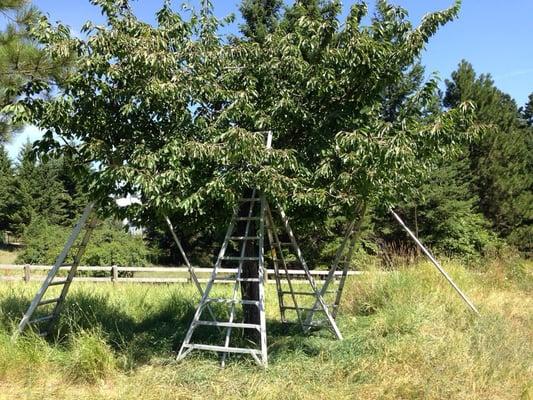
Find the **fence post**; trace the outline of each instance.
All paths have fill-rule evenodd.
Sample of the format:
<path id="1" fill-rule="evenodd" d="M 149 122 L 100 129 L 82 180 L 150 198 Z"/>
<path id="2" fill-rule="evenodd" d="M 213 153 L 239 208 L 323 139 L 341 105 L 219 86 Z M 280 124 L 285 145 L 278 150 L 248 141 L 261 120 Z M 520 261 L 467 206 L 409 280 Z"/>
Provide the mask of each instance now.
<path id="1" fill-rule="evenodd" d="M 111 280 L 114 284 L 115 283 L 118 281 L 118 267 L 117 265 L 113 265 L 112 268 L 112 273 Z"/>
<path id="2" fill-rule="evenodd" d="M 23 278 L 25 283 L 31 282 L 30 281 L 30 265 L 26 264 L 25 264 L 23 268 L 24 273 L 24 277 Z"/>

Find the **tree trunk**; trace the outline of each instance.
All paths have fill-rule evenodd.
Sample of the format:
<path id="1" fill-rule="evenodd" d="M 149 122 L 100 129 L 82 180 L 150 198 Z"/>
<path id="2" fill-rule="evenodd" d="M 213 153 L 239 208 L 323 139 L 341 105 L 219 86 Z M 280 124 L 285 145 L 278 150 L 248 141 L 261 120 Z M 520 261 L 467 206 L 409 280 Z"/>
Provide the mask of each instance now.
<path id="1" fill-rule="evenodd" d="M 259 301 L 259 282 L 241 282 L 241 291 L 242 299 L 247 300 Z M 254 305 L 243 305 L 243 323 L 260 324 L 260 317 L 259 308 Z M 243 261 L 242 278 L 259 278 L 259 264 L 257 260 L 252 261 Z M 258 245 L 258 241 L 247 241 L 247 243 L 244 256 L 257 258 L 259 253 Z M 245 329 L 245 335 L 249 338 L 258 342 L 261 336 L 257 330 Z M 256 236 L 257 232 L 257 225 L 254 221 L 250 221 L 250 226 L 248 236 Z M 239 216 L 248 216 L 250 203 L 245 203 L 239 211 Z M 255 202 L 253 216 L 261 214 L 259 210 L 260 206 L 260 202 Z M 244 237 L 245 231 L 246 221 L 243 220 L 241 232 Z M 246 198 L 251 196 L 251 190 L 245 194 Z"/>

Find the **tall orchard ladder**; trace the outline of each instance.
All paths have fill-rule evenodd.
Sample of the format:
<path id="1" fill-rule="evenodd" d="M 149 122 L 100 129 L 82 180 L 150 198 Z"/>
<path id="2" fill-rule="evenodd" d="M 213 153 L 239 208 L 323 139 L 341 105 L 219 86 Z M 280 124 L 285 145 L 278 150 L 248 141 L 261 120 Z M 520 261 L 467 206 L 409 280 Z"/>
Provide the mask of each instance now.
<path id="1" fill-rule="evenodd" d="M 253 190 L 250 197 L 240 199 L 240 205 L 235 210 L 227 231 L 212 273 L 176 359 L 181 360 L 193 350 L 201 350 L 222 353 L 222 365 L 224 365 L 228 353 L 249 354 L 259 365 L 267 367 L 267 347 L 264 284 L 265 269 L 263 248 L 264 244 L 264 218 L 265 200 Z M 222 344 L 215 344 L 202 337 L 193 341 L 193 336 L 200 326 L 214 326 L 225 330 Z M 260 315 L 260 324 L 237 322 L 237 306 L 250 306 L 257 307 Z M 217 304 L 228 308 L 225 318 L 212 321 L 208 321 L 202 318 L 205 309 L 211 304 Z M 259 298 L 255 300 L 246 300 L 239 296 L 239 287 L 244 283 L 253 283 L 259 285 Z M 251 330 L 259 333 L 259 344 L 249 340 L 234 340 L 235 344 L 231 340 L 234 329 Z M 233 283 L 231 295 L 226 292 L 216 296 L 212 295 L 214 284 L 221 281 Z M 258 277 L 247 277 L 242 273 L 245 262 L 258 262 Z M 237 271 L 227 277 L 227 270 L 232 267 Z M 231 255 L 231 246 L 236 243 L 238 248 L 233 249 L 236 255 Z M 252 257 L 251 251 L 256 251 Z M 258 221 L 259 227 L 255 226 Z"/>

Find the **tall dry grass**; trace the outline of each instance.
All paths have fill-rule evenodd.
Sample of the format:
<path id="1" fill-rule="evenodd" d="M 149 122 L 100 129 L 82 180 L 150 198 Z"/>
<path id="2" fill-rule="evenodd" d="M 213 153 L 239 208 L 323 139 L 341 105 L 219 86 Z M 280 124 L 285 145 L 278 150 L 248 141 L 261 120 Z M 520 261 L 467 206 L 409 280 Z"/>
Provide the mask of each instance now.
<path id="1" fill-rule="evenodd" d="M 193 287 L 186 285 L 145 285 L 75 284 L 53 340 L 47 341 L 29 333 L 12 344 L 10 335 L 19 317 L 36 289 L 36 285 L 3 284 L 0 288 L 0 398 L 5 399 L 228 399 L 444 399 L 529 399 L 533 396 L 532 365 L 532 283 L 531 264 L 517 261 L 511 263 L 495 263 L 487 267 L 483 273 L 468 270 L 456 263 L 448 263 L 444 266 L 479 307 L 482 316 L 474 317 L 431 266 L 423 264 L 386 273 L 372 271 L 351 279 L 347 286 L 338 323 L 346 339 L 337 342 L 324 331 L 305 337 L 296 329 L 285 330 L 279 323 L 274 287 L 268 288 L 269 369 L 260 370 L 247 358 L 233 358 L 225 369 L 220 369 L 216 357 L 203 353 L 195 353 L 178 364 L 173 357 L 188 326 L 198 297 Z"/>

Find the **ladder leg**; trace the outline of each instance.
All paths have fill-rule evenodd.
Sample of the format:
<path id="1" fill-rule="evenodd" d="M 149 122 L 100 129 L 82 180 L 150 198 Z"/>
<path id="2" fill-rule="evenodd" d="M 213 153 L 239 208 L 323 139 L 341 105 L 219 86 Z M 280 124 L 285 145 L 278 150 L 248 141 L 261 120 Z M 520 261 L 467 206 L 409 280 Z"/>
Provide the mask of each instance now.
<path id="1" fill-rule="evenodd" d="M 391 208 L 390 211 L 394 217 L 411 238 L 414 240 L 417 245 L 424 253 L 438 270 L 444 277 L 453 288 L 474 313 L 479 316 L 479 312 L 475 306 L 470 299 L 466 296 L 442 267 L 429 251 L 420 241 L 416 236 L 406 225 L 396 212 L 395 213 Z"/>
<path id="2" fill-rule="evenodd" d="M 278 303 L 280 311 L 280 316 L 283 323 L 287 322 L 285 314 L 283 294 L 282 291 L 283 291 L 281 283 L 280 276 L 278 261 L 277 251 L 273 232 L 274 228 L 267 214 L 266 227 L 267 232 L 271 250 L 271 255 L 273 263 L 275 280 L 278 297 Z"/>
<path id="3" fill-rule="evenodd" d="M 341 245 L 336 254 L 334 261 L 323 286 L 320 293 L 323 297 L 329 286 L 335 277 L 335 272 L 337 271 L 340 260 L 345 252 L 346 245 L 348 244 L 350 236 L 353 236 L 348 247 L 348 255 L 345 256 L 342 274 L 333 305 L 332 315 L 334 319 L 337 314 L 338 305 L 340 301 L 349 266 L 349 263 L 352 259 L 354 248 L 360 234 L 361 227 L 366 211 L 366 203 L 363 204 L 358 213 L 358 217 L 351 222 L 346 232 Z M 310 325 L 313 317 L 315 313 L 314 309 L 319 305 L 318 299 L 314 305 L 313 309 L 308 315 L 306 319 L 306 325 Z"/>
<path id="4" fill-rule="evenodd" d="M 351 241 L 349 248 L 348 254 L 345 260 L 344 266 L 342 272 L 341 278 L 339 282 L 335 297 L 335 300 L 333 306 L 332 314 L 333 318 L 336 318 L 338 312 L 343 291 L 348 274 L 349 267 L 351 262 L 356 245 L 359 238 L 360 231 L 357 231 Z"/>
<path id="5" fill-rule="evenodd" d="M 260 325 L 261 351 L 262 363 L 265 368 L 268 364 L 267 345 L 266 319 L 265 306 L 265 295 L 264 284 L 265 286 L 264 277 L 265 272 L 264 263 L 264 241 L 265 215 L 266 203 L 265 196 L 261 194 L 261 200 L 259 236 L 259 288 Z"/>
<path id="6" fill-rule="evenodd" d="M 324 296 L 330 284 L 333 280 L 335 278 L 335 274 L 338 268 L 338 266 L 344 252 L 348 239 L 352 232 L 353 228 L 355 224 L 355 221 L 352 221 L 347 229 L 341 245 L 337 251 L 334 261 L 330 269 L 323 285 L 320 291 L 320 295 Z M 315 313 L 312 309 L 307 316 L 305 322 L 307 329 L 305 330 L 309 330 L 313 317 Z M 317 299 L 314 304 L 313 309 L 317 307 L 319 303 Z"/>
<path id="7" fill-rule="evenodd" d="M 56 304 L 52 313 L 53 317 L 49 325 L 48 329 L 51 330 L 57 320 L 62 309 L 71 284 L 75 276 L 82 257 L 85 252 L 88 243 L 92 235 L 96 222 L 95 218 L 88 223 L 89 230 L 88 228 L 83 238 L 77 253 L 75 256 L 74 262 L 67 276 L 65 284 L 64 284 L 60 295 L 59 300 Z"/>
<path id="8" fill-rule="evenodd" d="M 200 295 L 203 296 L 204 292 L 200 284 L 196 274 L 186 254 L 170 220 L 166 215 L 165 220 L 173 238 L 187 267 L 189 274 L 191 280 L 196 287 Z M 215 315 L 210 305 L 207 305 L 207 309 L 209 313 L 212 320 L 216 321 Z"/>

